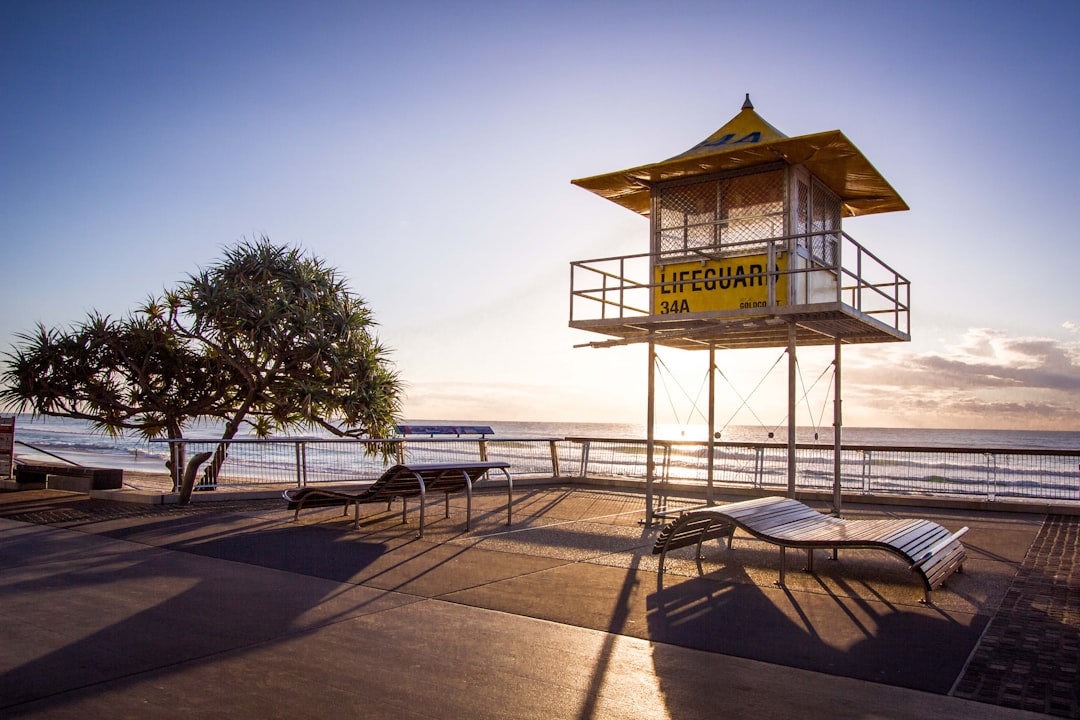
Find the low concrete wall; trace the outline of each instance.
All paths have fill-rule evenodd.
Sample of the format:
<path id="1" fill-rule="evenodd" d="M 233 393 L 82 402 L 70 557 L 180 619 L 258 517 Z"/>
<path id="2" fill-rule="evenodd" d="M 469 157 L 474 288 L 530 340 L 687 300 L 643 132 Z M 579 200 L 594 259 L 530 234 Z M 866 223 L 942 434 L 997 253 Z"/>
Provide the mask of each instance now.
<path id="1" fill-rule="evenodd" d="M 15 480 L 18 485 L 39 486 L 56 489 L 87 493 L 92 490 L 119 489 L 123 487 L 123 469 L 100 468 L 51 464 L 27 464 L 21 463 L 16 466 Z"/>

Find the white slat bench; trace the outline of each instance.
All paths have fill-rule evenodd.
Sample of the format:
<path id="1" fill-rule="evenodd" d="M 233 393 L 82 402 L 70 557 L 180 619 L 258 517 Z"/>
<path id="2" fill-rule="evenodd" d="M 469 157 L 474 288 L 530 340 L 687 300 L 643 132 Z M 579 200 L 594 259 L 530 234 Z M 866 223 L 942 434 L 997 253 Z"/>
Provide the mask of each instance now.
<path id="1" fill-rule="evenodd" d="M 659 572 L 662 579 L 666 554 L 673 549 L 695 545 L 700 570 L 701 544 L 708 539 L 726 538 L 730 549 L 735 528 L 740 528 L 755 537 L 780 547 L 781 562 L 778 585 L 784 586 L 787 547 L 807 549 L 808 571 L 813 572 L 814 550 L 831 548 L 835 560 L 840 548 L 883 550 L 902 557 L 922 581 L 925 592 L 923 602 L 930 603 L 932 590 L 940 586 L 954 572 L 961 572 L 966 553 L 959 538 L 967 532 L 967 526 L 954 533 L 931 521 L 913 519 L 848 520 L 823 514 L 795 500 L 780 497 L 766 497 L 720 506 L 689 510 L 663 528 L 653 547 L 653 553 L 660 555 Z"/>

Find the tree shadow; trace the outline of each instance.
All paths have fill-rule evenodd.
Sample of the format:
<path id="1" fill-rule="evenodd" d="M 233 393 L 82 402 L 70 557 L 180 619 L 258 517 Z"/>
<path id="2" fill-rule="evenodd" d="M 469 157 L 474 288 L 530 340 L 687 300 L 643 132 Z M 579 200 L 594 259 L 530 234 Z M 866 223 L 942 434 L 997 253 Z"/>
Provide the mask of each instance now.
<path id="1" fill-rule="evenodd" d="M 343 587 L 333 578 L 284 583 L 280 570 L 308 565 L 307 575 L 348 577 L 357 573 L 386 551 L 385 546 L 338 533 L 291 527 L 244 532 L 212 531 L 197 540 L 182 540 L 156 548 L 143 546 L 107 547 L 113 540 L 87 534 L 78 554 L 54 555 L 44 567 L 27 564 L 2 584 L 7 641 L 12 649 L 5 655 L 16 663 L 0 676 L 0 707 L 10 707 L 42 699 L 63 704 L 63 693 L 78 689 L 90 693 L 95 685 L 124 683 L 142 673 L 282 639 L 330 624 L 415 601 L 414 597 L 354 586 Z M 171 526 L 176 532 L 193 531 L 194 518 L 174 518 L 111 534 L 138 542 Z M 232 562 L 205 562 L 193 554 L 240 562 L 258 551 L 260 562 L 241 567 Z M 287 558 L 275 568 L 264 561 L 279 552 Z M 72 640 L 73 628 L 85 627 L 86 635 Z"/>

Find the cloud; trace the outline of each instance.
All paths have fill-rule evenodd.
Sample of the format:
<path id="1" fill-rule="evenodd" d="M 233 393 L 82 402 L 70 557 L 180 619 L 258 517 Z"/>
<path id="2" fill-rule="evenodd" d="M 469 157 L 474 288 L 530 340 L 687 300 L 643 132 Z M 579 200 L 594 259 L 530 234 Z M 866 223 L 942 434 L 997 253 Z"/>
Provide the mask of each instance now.
<path id="1" fill-rule="evenodd" d="M 844 424 L 855 426 L 985 429 L 1080 430 L 1080 338 L 1070 341 L 1012 335 L 999 331 L 979 328 L 970 330 L 931 351 L 919 351 L 915 344 L 866 345 L 846 347 L 843 358 Z M 595 356 L 599 368 L 610 370 L 610 377 L 588 371 L 591 354 L 578 359 L 575 372 L 554 377 L 523 371 L 521 379 L 492 376 L 477 382 L 454 366 L 439 377 L 419 377 L 409 383 L 404 415 L 412 420 L 449 420 L 488 422 L 516 420 L 539 421 L 643 422 L 646 399 L 646 375 L 639 363 L 616 367 L 614 351 L 606 350 Z M 722 423 L 772 426 L 786 417 L 786 365 L 782 350 L 735 351 L 718 360 L 724 371 L 717 384 L 718 420 Z M 698 389 L 703 382 L 703 354 L 678 352 L 664 353 L 665 372 L 658 378 L 657 411 L 660 423 L 704 422 L 705 398 Z M 799 421 L 820 423 L 831 414 L 831 348 L 807 348 L 799 351 L 800 391 L 810 395 L 799 400 Z"/>
<path id="2" fill-rule="evenodd" d="M 891 423 L 929 427 L 1008 428 L 1075 430 L 1080 427 L 1080 343 L 1033 337 L 1012 337 L 1000 331 L 979 328 L 970 330 L 940 352 L 911 353 L 909 349 L 894 348 L 886 357 L 860 357 L 845 374 L 846 410 L 856 406 L 863 412 L 887 413 Z"/>
<path id="3" fill-rule="evenodd" d="M 1067 330 L 1074 333 L 1080 332 L 1080 327 L 1077 323 L 1070 320 L 1066 320 L 1066 321 L 1062 323 L 1062 327 Z"/>

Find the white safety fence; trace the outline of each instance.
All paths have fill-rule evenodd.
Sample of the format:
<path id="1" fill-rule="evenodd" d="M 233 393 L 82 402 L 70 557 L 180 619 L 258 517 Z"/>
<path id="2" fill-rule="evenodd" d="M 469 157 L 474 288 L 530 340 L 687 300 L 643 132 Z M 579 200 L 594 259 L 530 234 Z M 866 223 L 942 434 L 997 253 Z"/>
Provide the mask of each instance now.
<path id="1" fill-rule="evenodd" d="M 645 440 L 610 438 L 426 438 L 369 441 L 346 439 L 242 439 L 224 444 L 218 440 L 169 441 L 183 447 L 186 458 L 202 452 L 225 454 L 216 475 L 204 468 L 198 482 L 200 486 L 295 485 L 372 479 L 395 462 L 439 463 L 486 460 L 509 462 L 514 479 L 615 479 L 645 483 L 648 447 Z M 992 501 L 1014 499 L 1080 502 L 1080 450 L 1000 449 L 844 445 L 841 452 L 841 488 L 845 493 L 875 495 L 933 495 L 970 497 Z M 787 445 L 780 443 L 716 443 L 713 449 L 711 482 L 714 488 L 737 487 L 781 492 L 787 489 Z M 707 442 L 656 441 L 654 487 L 704 491 L 710 480 Z M 834 480 L 834 449 L 829 444 L 798 444 L 796 459 L 796 486 L 802 490 L 832 490 Z"/>

